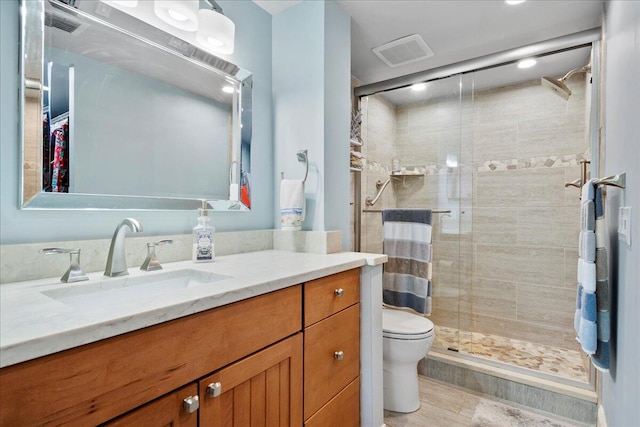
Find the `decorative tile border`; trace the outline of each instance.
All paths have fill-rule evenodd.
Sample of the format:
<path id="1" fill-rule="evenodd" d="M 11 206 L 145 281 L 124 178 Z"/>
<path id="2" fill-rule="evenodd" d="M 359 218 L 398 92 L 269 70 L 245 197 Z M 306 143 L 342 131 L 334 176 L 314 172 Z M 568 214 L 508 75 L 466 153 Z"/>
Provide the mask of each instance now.
<path id="1" fill-rule="evenodd" d="M 519 169 L 542 168 L 564 168 L 578 166 L 581 160 L 585 160 L 589 158 L 589 152 L 582 154 L 573 154 L 561 156 L 535 157 L 520 159 L 492 160 L 481 162 L 474 162 L 473 166 L 466 164 L 461 165 L 461 173 L 502 171 Z M 417 166 L 407 165 L 406 168 L 410 170 L 417 168 L 426 175 L 435 175 L 448 174 L 452 172 L 452 168 L 439 164 L 432 164 L 424 166 Z M 363 159 L 363 167 L 365 171 L 374 173 L 391 174 L 391 166 L 374 161 Z"/>

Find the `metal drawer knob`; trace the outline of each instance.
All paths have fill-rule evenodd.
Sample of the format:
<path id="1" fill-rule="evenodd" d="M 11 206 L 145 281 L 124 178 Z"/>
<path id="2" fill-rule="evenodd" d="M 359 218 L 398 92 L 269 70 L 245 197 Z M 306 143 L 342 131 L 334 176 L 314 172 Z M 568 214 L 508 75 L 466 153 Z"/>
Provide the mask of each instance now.
<path id="1" fill-rule="evenodd" d="M 222 386 L 220 382 L 214 382 L 216 383 L 212 383 L 207 386 L 207 390 L 209 394 L 209 397 L 214 398 L 220 396 L 222 392 Z"/>
<path id="2" fill-rule="evenodd" d="M 340 288 L 339 289 L 335 289 L 334 294 L 338 297 L 342 297 L 344 294 L 344 289 Z"/>
<path id="3" fill-rule="evenodd" d="M 197 395 L 196 396 L 192 396 L 188 397 L 183 400 L 183 406 L 187 413 L 192 413 L 198 410 L 199 408 L 199 399 Z"/>
<path id="4" fill-rule="evenodd" d="M 343 360 L 344 358 L 344 352 L 342 351 L 338 351 L 334 352 L 334 358 L 339 361 Z"/>

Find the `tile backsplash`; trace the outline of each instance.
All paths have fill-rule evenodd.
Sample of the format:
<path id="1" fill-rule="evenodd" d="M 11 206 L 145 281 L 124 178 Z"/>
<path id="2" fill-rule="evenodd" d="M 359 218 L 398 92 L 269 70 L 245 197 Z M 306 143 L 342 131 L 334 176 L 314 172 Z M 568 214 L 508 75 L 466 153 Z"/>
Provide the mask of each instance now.
<path id="1" fill-rule="evenodd" d="M 0 284 L 60 276 L 64 274 L 69 266 L 69 254 L 44 255 L 40 252 L 41 248 L 81 248 L 80 265 L 86 273 L 104 270 L 111 239 L 94 240 L 69 241 L 6 245 L 0 245 Z M 215 251 L 217 256 L 274 249 L 296 252 L 323 253 L 341 252 L 341 233 L 337 231 L 320 232 L 306 231 L 258 230 L 252 231 L 222 232 L 215 232 Z M 192 234 L 149 236 L 138 237 L 127 235 L 125 245 L 127 264 L 129 268 L 140 266 L 146 258 L 148 242 L 169 239 L 173 240 L 173 244 L 156 247 L 156 254 L 161 264 L 191 259 L 192 253 Z"/>

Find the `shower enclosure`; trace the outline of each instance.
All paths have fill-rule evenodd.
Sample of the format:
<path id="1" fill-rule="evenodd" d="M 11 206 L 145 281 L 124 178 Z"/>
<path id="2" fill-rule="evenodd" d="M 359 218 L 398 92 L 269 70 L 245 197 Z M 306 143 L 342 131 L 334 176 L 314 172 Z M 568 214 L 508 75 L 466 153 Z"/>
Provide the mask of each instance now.
<path id="1" fill-rule="evenodd" d="M 515 61 L 426 81 L 422 91 L 408 84 L 361 96 L 363 171 L 355 174 L 356 186 L 360 251 L 382 252 L 382 208 L 427 208 L 435 210 L 433 229 L 433 312 L 430 318 L 436 326 L 434 351 L 587 389 L 593 387 L 590 365 L 580 350 L 573 328 L 575 305 L 580 206 L 578 187 L 564 185 L 580 178 L 582 163 L 591 159 L 592 98 L 596 93 L 589 68 L 572 74 L 562 83 L 571 90 L 567 100 L 540 83 L 543 76 L 558 81 L 571 69 L 580 69 L 594 61 L 591 42 L 537 58 L 537 66 L 519 70 Z"/>

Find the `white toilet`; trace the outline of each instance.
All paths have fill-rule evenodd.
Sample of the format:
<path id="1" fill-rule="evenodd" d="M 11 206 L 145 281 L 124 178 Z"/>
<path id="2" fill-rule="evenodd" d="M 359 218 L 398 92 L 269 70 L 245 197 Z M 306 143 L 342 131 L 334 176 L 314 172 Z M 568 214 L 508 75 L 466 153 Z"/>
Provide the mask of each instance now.
<path id="1" fill-rule="evenodd" d="M 384 409 L 396 412 L 407 413 L 417 411 L 420 407 L 417 366 L 420 360 L 426 356 L 432 345 L 434 337 L 434 326 L 431 321 L 421 316 L 403 311 L 383 307 L 382 314 L 383 336 L 383 367 Z"/>

